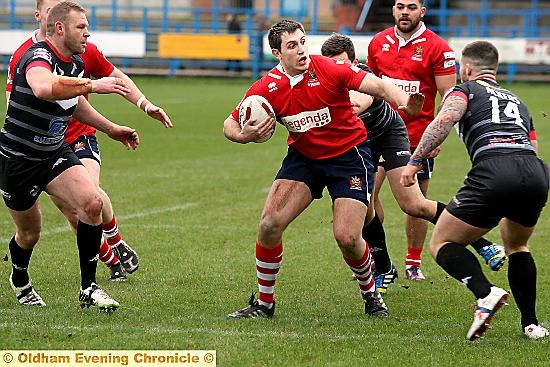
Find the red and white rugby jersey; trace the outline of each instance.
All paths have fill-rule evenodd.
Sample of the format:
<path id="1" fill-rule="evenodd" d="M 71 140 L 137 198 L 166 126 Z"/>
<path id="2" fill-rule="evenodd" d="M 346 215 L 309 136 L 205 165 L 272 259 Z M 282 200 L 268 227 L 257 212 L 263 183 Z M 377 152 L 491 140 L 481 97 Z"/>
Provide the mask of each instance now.
<path id="1" fill-rule="evenodd" d="M 85 68 L 84 77 L 88 77 L 92 76 L 98 78 L 108 76 L 114 71 L 114 65 L 109 62 L 95 44 L 87 42 L 86 51 L 79 56 L 83 59 Z M 6 91 L 11 92 L 13 78 L 16 66 L 22 56 L 33 44 L 37 42 L 36 35 L 38 31 L 37 29 L 31 37 L 24 42 L 14 53 L 10 59 L 8 71 L 8 77 L 6 87 Z M 90 136 L 95 136 L 96 129 L 71 118 L 66 134 L 65 141 L 70 144 L 83 135 Z M 88 98 L 88 94 L 83 97 Z"/>
<path id="2" fill-rule="evenodd" d="M 86 49 L 84 53 L 80 55 L 84 62 L 84 77 L 88 77 L 92 76 L 95 78 L 100 78 L 108 76 L 114 71 L 114 65 L 108 61 L 96 45 L 90 42 L 87 42 Z M 66 135 L 65 141 L 70 144 L 82 136 L 94 136 L 96 133 L 96 129 L 71 118 Z M 88 94 L 83 96 L 88 100 Z"/>
<path id="3" fill-rule="evenodd" d="M 398 36 L 394 27 L 389 28 L 375 35 L 368 46 L 368 65 L 378 77 L 389 79 L 408 93 L 421 92 L 426 97 L 422 111 L 417 116 L 409 116 L 399 111 L 406 124 L 412 147 L 416 147 L 426 127 L 434 118 L 436 96 L 438 91 L 435 81 L 435 76 L 456 74 L 456 68 L 455 53 L 445 41 L 429 29 L 422 23 L 421 28 L 407 41 Z"/>
<path id="4" fill-rule="evenodd" d="M 285 73 L 280 64 L 272 69 L 263 77 L 254 83 L 246 93 L 245 97 L 252 95 L 261 95 L 269 101 L 273 108 L 278 122 L 286 127 L 289 133 L 288 138 L 288 145 L 295 148 L 308 159 L 317 160 L 331 158 L 342 154 L 366 139 L 366 131 L 363 123 L 353 110 L 349 97 L 349 89 L 357 89 L 367 73 L 353 65 L 345 64 L 319 55 L 310 55 L 311 61 L 307 71 L 297 76 L 292 77 Z M 238 105 L 232 113 L 233 118 L 238 121 Z"/>
<path id="5" fill-rule="evenodd" d="M 8 68 L 8 72 L 6 86 L 6 92 L 12 92 L 13 81 L 15 73 L 15 69 L 17 64 L 23 55 L 34 43 L 38 42 L 36 35 L 40 30 L 36 30 L 30 38 L 26 40 L 23 44 L 20 45 L 11 57 L 9 63 Z"/>

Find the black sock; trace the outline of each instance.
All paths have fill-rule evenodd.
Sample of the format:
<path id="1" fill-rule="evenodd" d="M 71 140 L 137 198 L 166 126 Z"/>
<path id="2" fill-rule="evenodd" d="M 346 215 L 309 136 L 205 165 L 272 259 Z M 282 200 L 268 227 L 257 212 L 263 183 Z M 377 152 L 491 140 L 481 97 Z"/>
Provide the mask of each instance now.
<path id="1" fill-rule="evenodd" d="M 483 237 L 471 243 L 470 245 L 479 253 L 481 249 L 482 248 L 489 245 L 490 245 L 494 244 Z"/>
<path id="2" fill-rule="evenodd" d="M 485 276 L 477 259 L 465 246 L 455 243 L 446 243 L 438 252 L 436 258 L 436 262 L 451 276 L 467 286 L 477 299 L 484 298 L 490 293 L 491 284 Z"/>
<path id="3" fill-rule="evenodd" d="M 29 283 L 29 279 L 28 268 L 33 249 L 28 250 L 22 248 L 16 243 L 15 236 L 13 236 L 9 244 L 9 249 L 11 257 L 12 263 L 12 279 L 14 286 L 19 287 L 25 286 Z"/>
<path id="4" fill-rule="evenodd" d="M 81 285 L 82 289 L 88 288 L 92 283 L 96 283 L 96 273 L 97 263 L 99 256 L 99 251 L 102 235 L 102 225 L 93 226 L 79 221 L 77 225 L 77 243 L 79 254 L 81 277 Z"/>
<path id="5" fill-rule="evenodd" d="M 537 270 L 534 260 L 530 252 L 518 252 L 509 255 L 508 274 L 508 279 L 510 287 L 516 303 L 521 315 L 521 321 L 522 329 L 529 325 L 533 324 L 538 325 L 538 320 L 536 316 L 536 292 Z"/>
<path id="6" fill-rule="evenodd" d="M 446 207 L 446 204 L 439 202 L 437 202 L 436 214 L 435 215 L 433 219 L 429 221 L 433 224 L 436 224 L 437 221 Z"/>
<path id="7" fill-rule="evenodd" d="M 386 244 L 385 232 L 382 224 L 376 213 L 374 217 L 371 221 L 362 231 L 362 236 L 368 244 L 376 269 L 376 273 L 388 273 L 391 269 L 391 263 Z"/>

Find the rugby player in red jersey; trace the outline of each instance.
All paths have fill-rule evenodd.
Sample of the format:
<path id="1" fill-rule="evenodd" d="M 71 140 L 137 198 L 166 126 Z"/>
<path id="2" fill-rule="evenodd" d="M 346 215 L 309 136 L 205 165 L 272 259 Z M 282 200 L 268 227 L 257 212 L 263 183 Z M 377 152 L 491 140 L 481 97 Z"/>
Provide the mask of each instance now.
<path id="1" fill-rule="evenodd" d="M 117 281 L 126 280 L 126 272 L 131 273 L 138 269 L 139 263 L 138 255 L 121 237 L 110 199 L 106 192 L 99 187 L 101 159 L 96 134 L 96 129 L 71 118 L 65 140 L 70 146 L 90 173 L 101 194 L 103 202 L 102 214 L 104 239 L 100 247 L 100 258 L 110 269 L 110 280 Z M 131 79 L 124 73 L 107 60 L 94 43 L 87 42 L 85 52 L 79 55 L 85 63 L 84 77 L 90 77 L 99 78 L 109 76 L 117 77 L 123 79 L 126 86 L 132 91 L 123 97 L 146 112 L 149 116 L 158 120 L 166 127 L 173 127 L 170 119 L 162 108 L 155 106 L 145 98 L 143 94 Z M 6 88 L 6 100 L 9 101 L 15 68 L 22 55 L 35 43 L 46 39 L 46 21 L 49 10 L 61 0 L 36 0 L 35 18 L 39 23 L 39 29 L 15 51 L 10 60 Z M 75 209 L 55 196 L 51 196 L 52 200 L 65 215 L 74 231 L 78 222 Z"/>
<path id="2" fill-rule="evenodd" d="M 438 92 L 442 96 L 456 84 L 455 53 L 445 40 L 427 28 L 422 19 L 426 13 L 423 0 L 396 0 L 393 10 L 395 25 L 376 34 L 368 46 L 368 65 L 377 76 L 389 80 L 408 93 L 423 93 L 426 98 L 423 109 L 418 115 L 408 116 L 400 113 L 406 125 L 412 150 L 416 148 L 425 129 L 434 117 L 436 96 Z M 426 220 L 406 215 L 406 232 L 408 244 L 408 250 L 406 258 L 406 275 L 409 280 L 423 280 L 424 276 L 421 270 L 421 257 L 428 226 Z M 483 238 L 471 244 L 492 269 L 497 270 L 501 268 L 507 258 L 501 248 Z M 434 158 L 439 152 L 439 146 L 421 162 L 422 168 L 418 173 L 418 182 L 423 194 L 427 196 L 429 183 L 434 167 Z M 377 185 L 375 186 L 374 201 L 377 214 L 383 221 L 383 209 L 377 197 L 386 172 L 381 168 L 377 177 Z"/>
<path id="3" fill-rule="evenodd" d="M 242 129 L 238 120 L 238 106 L 224 122 L 224 134 L 229 140 L 240 143 L 259 141 L 273 133 L 276 118 L 288 131 L 288 150 L 267 197 L 261 217 L 256 245 L 256 264 L 259 293 L 258 299 L 251 298 L 247 307 L 229 314 L 232 318 L 255 317 L 273 317 L 275 309 L 274 287 L 281 264 L 283 251 L 282 236 L 286 227 L 316 199 L 321 198 L 323 189 L 327 188 L 333 203 L 333 233 L 344 259 L 358 280 L 366 314 L 374 316 L 388 316 L 388 310 L 372 279 L 370 250 L 361 234 L 369 200 L 374 170 L 364 124 L 354 111 L 349 96 L 349 89 L 357 90 L 386 99 L 408 114 L 414 114 L 421 110 L 424 98 L 419 92 L 408 95 L 394 85 L 356 67 L 321 56 L 309 55 L 304 28 L 300 23 L 290 20 L 282 20 L 270 28 L 268 38 L 272 52 L 280 63 L 250 87 L 245 96 L 260 95 L 268 99 L 276 115 L 256 124 L 251 120 L 246 121 Z"/>

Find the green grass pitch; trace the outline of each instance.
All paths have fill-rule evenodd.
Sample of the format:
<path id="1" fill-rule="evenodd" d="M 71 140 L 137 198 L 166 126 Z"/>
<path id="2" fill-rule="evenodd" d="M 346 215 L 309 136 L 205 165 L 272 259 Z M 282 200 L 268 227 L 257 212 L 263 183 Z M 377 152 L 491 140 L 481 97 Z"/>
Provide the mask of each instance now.
<path id="1" fill-rule="evenodd" d="M 285 257 L 276 288 L 278 311 L 272 320 L 229 320 L 224 315 L 244 306 L 251 292 L 256 290 L 254 248 L 258 219 L 270 184 L 286 151 L 285 131 L 279 124 L 275 136 L 268 143 L 240 145 L 224 139 L 221 125 L 250 83 L 249 79 L 135 78 L 147 97 L 168 111 L 176 127 L 169 131 L 118 96 L 91 96 L 93 106 L 114 121 L 137 128 L 142 139 L 138 151 L 125 151 L 122 145 L 99 135 L 102 158 L 102 187 L 110 194 L 123 238 L 141 254 L 141 268 L 124 283 L 109 283 L 107 267 L 98 264 L 98 281 L 122 306 L 114 314 L 103 314 L 94 308 L 80 310 L 77 299 L 79 286 L 78 259 L 74 236 L 47 196 L 42 194 L 43 234 L 31 261 L 30 273 L 34 284 L 48 305 L 44 309 L 19 306 L 9 285 L 10 261 L 0 261 L 0 349 L 215 349 L 219 366 L 518 366 L 547 366 L 549 340 L 530 341 L 520 332 L 519 315 L 512 298 L 509 306 L 498 312 L 484 339 L 473 343 L 464 338 L 473 316 L 474 298 L 456 281 L 447 277 L 425 250 L 422 264 L 428 280 L 413 284 L 404 279 L 405 238 L 403 217 L 386 186 L 382 191 L 389 249 L 401 276 L 384 297 L 391 315 L 383 320 L 365 316 L 357 286 L 352 280 L 332 235 L 330 200 L 326 197 L 313 203 L 284 233 Z M 447 203 L 460 185 L 469 165 L 464 147 L 454 132 L 443 147 L 430 188 L 430 197 Z M 550 222 L 547 208 L 530 243 L 538 266 L 538 313 L 541 322 L 550 325 Z M 550 163 L 548 85 L 518 83 L 510 86 L 530 107 L 537 129 L 541 156 Z M 0 211 L 0 258 L 4 257 L 14 227 L 5 209 Z M 483 265 L 491 281 L 508 289 L 506 270 L 494 274 Z M 492 231 L 487 238 L 499 241 L 499 231 Z"/>

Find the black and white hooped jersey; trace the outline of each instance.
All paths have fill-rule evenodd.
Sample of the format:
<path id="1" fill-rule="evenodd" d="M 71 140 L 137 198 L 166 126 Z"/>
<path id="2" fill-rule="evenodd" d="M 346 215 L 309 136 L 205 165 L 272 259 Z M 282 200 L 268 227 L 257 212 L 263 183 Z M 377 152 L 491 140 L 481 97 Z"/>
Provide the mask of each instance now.
<path id="1" fill-rule="evenodd" d="M 82 77 L 84 70 L 84 65 L 79 55 L 68 59 L 59 54 L 47 40 L 35 44 L 28 49 L 17 64 L 14 76 L 12 89 L 4 125 L 0 132 L 0 153 L 8 157 L 14 157 L 31 160 L 42 160 L 52 155 L 62 146 L 69 121 L 78 103 L 78 97 L 65 100 L 46 100 L 40 99 L 35 96 L 26 79 L 26 70 L 32 66 L 42 66 L 50 69 L 54 75 L 74 77 Z"/>
<path id="2" fill-rule="evenodd" d="M 467 148 L 471 161 L 474 162 L 478 159 L 488 155 L 507 153 L 536 152 L 529 139 L 529 133 L 532 129 L 532 118 L 526 106 L 514 93 L 501 87 L 493 80 L 488 78 L 469 81 L 456 86 L 450 94 L 461 93 L 467 98 L 467 110 L 456 126 L 460 136 Z"/>
<path id="3" fill-rule="evenodd" d="M 397 113 L 390 105 L 390 104 L 383 99 L 377 97 L 373 97 L 373 102 L 367 109 L 358 114 L 359 118 L 361 118 L 367 130 L 367 136 L 369 140 L 371 140 L 382 135 L 397 118 Z M 372 70 L 367 66 L 363 64 L 356 65 L 363 70 L 373 74 Z"/>

